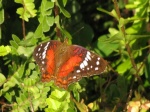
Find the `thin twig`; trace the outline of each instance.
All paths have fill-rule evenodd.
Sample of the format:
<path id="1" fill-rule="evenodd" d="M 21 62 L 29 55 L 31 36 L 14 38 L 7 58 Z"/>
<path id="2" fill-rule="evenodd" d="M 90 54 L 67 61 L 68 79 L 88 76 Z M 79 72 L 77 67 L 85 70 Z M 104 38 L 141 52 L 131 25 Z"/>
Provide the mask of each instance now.
<path id="1" fill-rule="evenodd" d="M 60 38 L 61 41 L 63 41 L 61 37 L 61 32 L 57 25 L 56 26 L 56 35 L 59 39 Z M 57 5 L 55 3 L 54 10 L 55 17 L 59 15 L 59 9 Z"/>
<path id="2" fill-rule="evenodd" d="M 33 106 L 31 98 L 29 98 L 30 104 L 30 108 L 31 112 L 36 112 L 34 110 L 34 106 Z"/>
<path id="3" fill-rule="evenodd" d="M 116 12 L 118 16 L 118 19 L 122 18 L 121 17 L 120 11 L 118 5 L 117 0 L 113 0 Z M 125 28 L 124 24 L 121 28 L 121 30 L 125 38 Z"/>
<path id="4" fill-rule="evenodd" d="M 126 43 L 126 48 L 130 58 L 132 65 L 136 72 L 135 76 L 138 78 L 141 83 L 141 80 L 139 76 L 138 75 L 138 71 L 137 66 L 134 60 L 133 56 L 131 52 L 131 49 L 129 43 Z M 120 10 L 119 9 L 118 5 L 117 0 L 113 0 L 115 8 L 116 11 L 119 19 L 121 18 Z M 125 39 L 126 39 L 125 27 L 126 26 L 122 25 L 121 30 Z"/>
<path id="5" fill-rule="evenodd" d="M 138 75 L 141 68 L 141 67 L 138 69 L 133 57 L 129 43 L 127 42 L 125 47 L 126 47 L 128 53 L 130 58 L 131 63 L 136 72 L 135 75 L 134 79 L 132 80 L 135 80 L 135 76 L 137 78 L 140 83 L 142 83 L 142 81 L 140 77 Z M 113 0 L 116 12 L 118 16 L 118 22 L 121 17 L 120 11 L 118 5 L 117 0 Z M 131 97 L 133 92 L 132 91 L 132 90 L 134 83 L 133 81 L 130 87 L 130 91 L 127 99 L 127 103 L 129 101 Z M 123 24 L 120 29 L 121 29 L 121 33 L 122 32 L 125 39 L 126 40 L 125 26 Z"/>

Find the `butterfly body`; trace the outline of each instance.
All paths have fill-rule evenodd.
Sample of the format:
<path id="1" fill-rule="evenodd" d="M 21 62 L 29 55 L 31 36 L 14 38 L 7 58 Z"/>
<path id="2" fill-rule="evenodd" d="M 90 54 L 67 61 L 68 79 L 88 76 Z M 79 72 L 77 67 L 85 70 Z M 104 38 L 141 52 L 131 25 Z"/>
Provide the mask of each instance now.
<path id="1" fill-rule="evenodd" d="M 85 77 L 90 76 L 95 74 L 99 74 L 104 71 L 105 67 L 106 69 L 107 62 L 96 54 L 80 46 L 76 45 L 68 45 L 66 42 L 62 43 L 58 41 L 54 40 L 51 41 L 47 42 L 46 42 L 39 45 L 35 48 L 33 55 L 36 62 L 39 66 L 42 74 L 42 80 L 43 82 L 47 82 L 53 80 L 56 85 L 62 88 L 67 88 L 69 84 L 70 84 L 79 80 L 83 77 Z"/>
<path id="2" fill-rule="evenodd" d="M 69 58 L 70 56 L 71 58 L 71 49 L 69 49 L 69 47 L 66 43 L 64 44 L 63 44 L 59 46 L 58 45 L 55 53 L 54 52 L 55 59 L 55 63 L 56 61 L 55 65 L 56 63 L 55 68 L 58 68 L 62 66 L 62 64 L 66 62 Z M 62 59 L 62 57 L 63 57 L 63 58 Z"/>

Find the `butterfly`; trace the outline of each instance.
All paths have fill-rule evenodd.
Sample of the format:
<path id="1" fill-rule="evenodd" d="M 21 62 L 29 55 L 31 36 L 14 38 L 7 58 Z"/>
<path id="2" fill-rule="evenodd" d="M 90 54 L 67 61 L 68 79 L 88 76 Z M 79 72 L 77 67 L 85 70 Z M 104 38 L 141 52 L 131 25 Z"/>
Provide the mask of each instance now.
<path id="1" fill-rule="evenodd" d="M 42 76 L 42 81 L 44 82 L 48 82 L 52 80 L 54 81 L 55 85 L 56 85 L 61 88 L 67 89 L 68 87 L 71 83 L 79 81 L 82 77 L 86 77 L 102 73 L 105 69 L 107 65 L 107 61 L 106 61 L 98 55 L 90 51 L 85 48 L 78 45 L 69 45 L 65 42 L 62 43 L 62 42 L 55 40 L 51 40 L 51 41 L 43 43 L 42 43 L 35 48 L 34 51 L 33 56 L 40 69 Z"/>

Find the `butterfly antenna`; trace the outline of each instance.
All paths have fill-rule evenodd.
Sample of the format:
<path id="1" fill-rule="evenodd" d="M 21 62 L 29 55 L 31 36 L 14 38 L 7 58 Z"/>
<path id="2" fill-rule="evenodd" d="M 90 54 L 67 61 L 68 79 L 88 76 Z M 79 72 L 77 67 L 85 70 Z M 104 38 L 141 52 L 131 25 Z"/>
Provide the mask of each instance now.
<path id="1" fill-rule="evenodd" d="M 79 32 L 83 29 L 84 29 L 84 26 L 82 27 L 72 34 L 72 36 Z"/>

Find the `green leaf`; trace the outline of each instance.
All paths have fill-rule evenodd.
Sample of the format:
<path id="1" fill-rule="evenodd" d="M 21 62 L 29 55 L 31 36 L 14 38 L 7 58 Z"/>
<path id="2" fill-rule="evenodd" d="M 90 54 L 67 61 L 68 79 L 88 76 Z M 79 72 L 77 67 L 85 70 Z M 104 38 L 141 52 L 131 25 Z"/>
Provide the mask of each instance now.
<path id="1" fill-rule="evenodd" d="M 10 103 L 12 101 L 12 97 L 11 94 L 7 93 L 6 92 L 5 97 Z"/>
<path id="2" fill-rule="evenodd" d="M 36 38 L 41 38 L 43 35 L 42 23 L 41 25 L 40 23 L 36 30 L 34 36 Z"/>
<path id="3" fill-rule="evenodd" d="M 47 17 L 46 20 L 49 26 L 53 26 L 53 25 L 55 21 L 54 17 L 53 16 L 51 17 Z"/>
<path id="4" fill-rule="evenodd" d="M 15 74 L 18 78 L 22 78 L 22 77 L 24 73 L 26 63 L 25 63 L 18 68 L 18 72 L 15 73 Z"/>
<path id="5" fill-rule="evenodd" d="M 126 39 L 129 43 L 130 42 L 134 40 L 141 39 L 149 39 L 150 35 L 126 35 Z"/>
<path id="6" fill-rule="evenodd" d="M 36 99 L 35 98 L 32 102 L 34 110 L 38 110 L 38 109 L 41 104 L 40 100 Z"/>
<path id="7" fill-rule="evenodd" d="M 123 74 L 128 70 L 132 68 L 132 65 L 130 59 L 126 59 L 128 60 L 123 61 L 123 63 L 122 63 L 118 66 L 116 71 L 120 74 Z"/>
<path id="8" fill-rule="evenodd" d="M 72 38 L 71 34 L 66 30 L 62 28 L 61 29 L 62 33 L 66 36 L 65 37 L 69 38 L 70 41 Z"/>
<path id="9" fill-rule="evenodd" d="M 4 10 L 2 6 L 2 0 L 0 2 L 0 10 L 1 8 L 0 13 L 0 23 L 1 25 L 4 21 Z"/>
<path id="10" fill-rule="evenodd" d="M 0 86 L 6 81 L 6 77 L 1 73 L 0 74 Z"/>
<path id="11" fill-rule="evenodd" d="M 67 92 L 65 91 L 60 91 L 56 89 L 56 90 L 51 93 L 51 97 L 54 98 L 58 98 L 59 99 L 63 97 Z"/>
<path id="12" fill-rule="evenodd" d="M 16 41 L 10 40 L 10 42 L 11 46 L 12 46 L 17 49 L 18 47 L 18 43 L 14 42 Z"/>
<path id="13" fill-rule="evenodd" d="M 26 21 L 28 21 L 30 16 L 29 14 L 25 13 L 23 8 L 18 8 L 17 10 L 17 14 L 21 15 L 19 17 L 25 20 Z"/>
<path id="14" fill-rule="evenodd" d="M 65 16 L 68 18 L 70 18 L 71 17 L 70 13 L 66 10 L 65 11 L 64 6 L 62 0 L 57 0 L 58 6 L 60 9 L 60 10 L 64 15 Z"/>
<path id="15" fill-rule="evenodd" d="M 70 13 L 66 10 L 64 8 L 60 7 L 61 11 L 64 15 L 65 16 L 68 18 L 72 17 L 71 16 Z"/>
<path id="16" fill-rule="evenodd" d="M 46 32 L 50 30 L 50 28 L 48 24 L 47 23 L 48 19 L 47 21 L 47 17 L 44 17 L 43 19 L 42 28 L 43 32 Z"/>
<path id="17" fill-rule="evenodd" d="M 29 46 L 28 47 L 34 46 L 37 42 L 37 39 L 32 37 L 34 37 L 34 34 L 31 32 L 29 32 L 26 36 L 25 40 L 20 42 L 19 45 L 22 46 L 27 46 L 25 47 Z"/>
<path id="18" fill-rule="evenodd" d="M 31 92 L 34 94 L 38 94 L 40 90 L 35 86 L 32 87 L 28 89 L 30 93 Z M 38 96 L 35 97 L 38 98 L 40 97 L 40 93 Z"/>
<path id="19" fill-rule="evenodd" d="M 54 2 L 48 1 L 44 1 L 46 2 L 42 1 L 44 4 L 45 2 L 45 6 L 43 3 L 45 11 L 49 10 L 50 9 L 54 8 Z"/>
<path id="20" fill-rule="evenodd" d="M 15 77 L 12 76 L 5 84 L 4 82 L 3 89 L 2 91 L 5 92 L 9 90 L 9 89 L 13 87 L 17 84 L 18 84 L 18 82 Z"/>
<path id="21" fill-rule="evenodd" d="M 22 4 L 23 2 L 23 0 L 13 0 L 17 3 L 18 3 Z"/>
<path id="22" fill-rule="evenodd" d="M 134 9 L 138 6 L 135 4 L 126 4 L 126 8 L 129 9 Z"/>
<path id="23" fill-rule="evenodd" d="M 10 53 L 11 52 L 11 48 L 8 46 L 2 46 L 4 45 L 0 46 L 0 56 L 4 56 Z"/>
<path id="24" fill-rule="evenodd" d="M 83 103 L 77 102 L 75 99 L 74 101 L 76 105 L 80 111 L 81 112 L 88 112 L 88 107 L 82 102 Z"/>
<path id="25" fill-rule="evenodd" d="M 32 71 L 35 67 L 35 64 L 33 63 L 29 63 L 29 67 Z"/>
<path id="26" fill-rule="evenodd" d="M 106 10 L 99 7 L 98 6 L 97 10 L 105 13 L 111 16 L 113 16 L 112 13 Z"/>
<path id="27" fill-rule="evenodd" d="M 27 13 L 30 13 L 31 17 L 35 17 L 36 16 L 36 12 L 38 11 L 34 10 L 35 6 L 33 3 L 26 3 L 26 5 L 25 3 L 26 7 L 29 12 Z"/>
<path id="28" fill-rule="evenodd" d="M 16 55 L 18 55 L 17 49 L 15 47 L 11 46 L 11 54 Z"/>
<path id="29" fill-rule="evenodd" d="M 40 18 L 38 19 L 40 23 L 40 25 L 39 25 L 35 33 L 37 33 L 35 34 L 39 33 L 37 30 L 39 30 L 40 28 L 40 34 L 41 33 L 46 32 L 48 32 L 50 29 L 52 25 L 53 27 L 54 21 L 54 17 L 52 12 L 52 8 L 54 8 L 54 2 L 43 0 L 41 5 Z M 43 29 L 41 30 L 40 27 L 41 28 Z"/>
<path id="30" fill-rule="evenodd" d="M 49 111 L 53 111 L 54 110 L 58 112 L 65 111 L 69 108 L 68 103 L 70 102 L 69 98 L 70 100 L 70 96 L 69 92 L 65 91 L 60 91 L 56 89 L 53 91 L 52 92 L 49 98 L 46 99 L 46 103 L 48 104 L 48 108 L 44 110 L 48 112 Z"/>
<path id="31" fill-rule="evenodd" d="M 58 110 L 59 106 L 60 108 L 61 102 L 58 101 L 51 98 L 47 98 L 49 99 L 46 99 L 46 103 L 50 106 L 52 106 L 49 108 L 52 108 L 54 110 Z"/>
<path id="32" fill-rule="evenodd" d="M 120 45 L 121 44 L 116 43 L 112 43 L 111 41 L 111 43 L 107 41 L 107 37 L 108 36 L 104 35 L 100 37 L 99 37 L 98 41 L 95 43 L 94 44 L 94 48 L 93 46 L 94 50 L 95 51 L 102 56 L 108 56 L 109 55 L 116 50 L 117 50 Z"/>
<path id="33" fill-rule="evenodd" d="M 119 45 L 120 43 L 122 47 L 125 47 L 125 39 L 122 34 L 122 33 L 119 32 L 113 28 L 109 28 L 110 36 L 111 37 L 105 40 L 105 41 L 109 43 L 118 44 Z"/>
<path id="34" fill-rule="evenodd" d="M 26 21 L 30 20 L 28 19 L 36 16 L 36 14 L 37 10 L 33 9 L 35 8 L 35 6 L 32 2 L 34 1 L 29 1 L 25 0 L 24 2 L 18 1 L 17 2 L 22 4 L 24 7 L 21 7 L 17 9 L 17 14 L 21 15 L 19 17 L 25 20 Z"/>
<path id="35" fill-rule="evenodd" d="M 50 30 L 51 26 L 53 26 L 54 22 L 54 16 L 50 13 L 52 13 L 52 10 L 48 10 L 50 11 L 41 12 L 44 14 L 41 14 L 39 20 L 40 24 L 38 28 L 40 28 L 40 25 L 42 29 L 43 30 L 39 29 L 42 30 L 39 32 L 43 31 L 41 32 L 46 32 Z M 50 16 L 50 14 L 51 14 L 51 15 Z M 37 28 L 37 30 L 38 30 L 38 29 Z"/>
<path id="36" fill-rule="evenodd" d="M 16 43 L 20 43 L 21 40 L 15 35 L 13 33 L 12 37 L 13 39 Z"/>
<path id="37" fill-rule="evenodd" d="M 27 88 L 28 90 L 34 90 L 36 87 L 33 86 L 33 85 L 35 85 L 36 82 L 36 80 L 31 77 L 30 78 L 26 78 L 24 79 L 24 85 L 27 86 Z M 33 88 L 30 88 L 28 89 L 28 86 L 33 86 Z M 38 91 L 37 89 L 36 91 Z M 33 89 L 33 88 L 35 88 Z"/>
<path id="38" fill-rule="evenodd" d="M 68 1 L 69 0 L 61 0 L 63 1 L 63 5 L 66 6 L 66 5 Z"/>
<path id="39" fill-rule="evenodd" d="M 28 57 L 32 54 L 33 50 L 34 47 L 27 47 L 19 46 L 17 50 L 18 54 L 24 57 Z"/>

